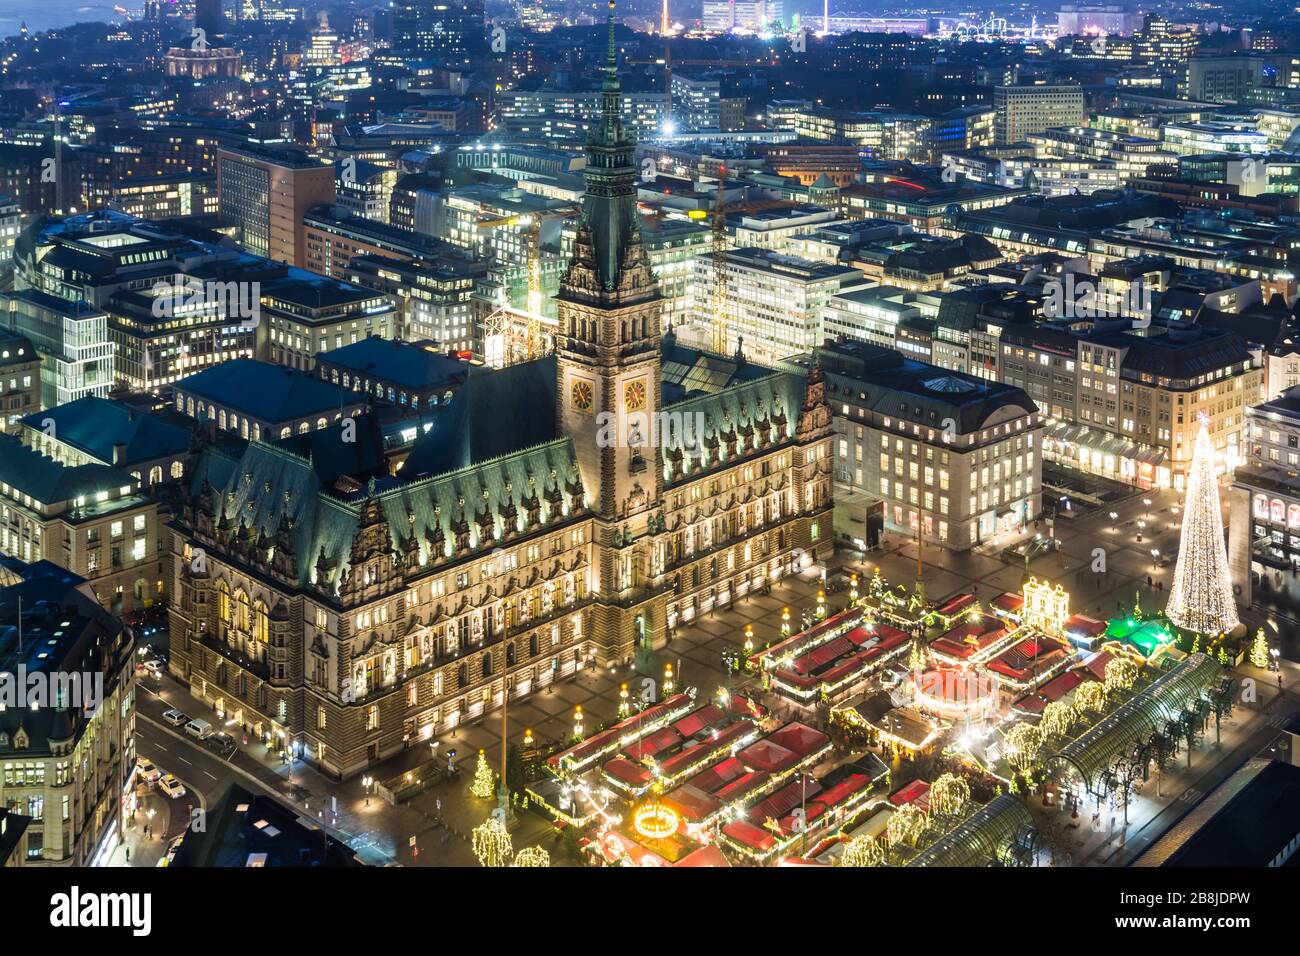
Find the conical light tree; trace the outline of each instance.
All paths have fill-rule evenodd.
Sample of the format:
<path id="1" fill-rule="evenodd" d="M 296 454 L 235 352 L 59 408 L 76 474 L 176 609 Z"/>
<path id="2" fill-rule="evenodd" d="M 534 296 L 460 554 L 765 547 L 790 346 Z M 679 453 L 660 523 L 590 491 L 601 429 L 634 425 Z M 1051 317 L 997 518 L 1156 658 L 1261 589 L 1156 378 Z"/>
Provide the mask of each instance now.
<path id="1" fill-rule="evenodd" d="M 1179 553 L 1166 614 L 1176 626 L 1208 637 L 1229 632 L 1238 626 L 1239 620 L 1229 573 L 1212 447 L 1206 424 L 1203 420 L 1197 438 L 1185 495 Z"/>

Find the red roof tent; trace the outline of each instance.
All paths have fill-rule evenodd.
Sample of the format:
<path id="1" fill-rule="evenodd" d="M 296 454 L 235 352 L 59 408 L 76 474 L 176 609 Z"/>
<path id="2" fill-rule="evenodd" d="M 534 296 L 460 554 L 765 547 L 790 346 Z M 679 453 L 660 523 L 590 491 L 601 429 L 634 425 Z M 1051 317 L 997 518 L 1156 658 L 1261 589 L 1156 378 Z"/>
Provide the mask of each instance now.
<path id="1" fill-rule="evenodd" d="M 907 784 L 889 796 L 889 802 L 896 806 L 903 806 L 912 803 L 916 803 L 924 809 L 928 806 L 928 795 L 931 784 L 918 778 Z"/>
<path id="2" fill-rule="evenodd" d="M 705 867 L 730 868 L 730 864 L 716 844 L 707 844 L 686 855 L 675 863 L 674 867 Z"/>
<path id="3" fill-rule="evenodd" d="M 730 838 L 751 849 L 760 852 L 767 852 L 775 847 L 776 841 L 774 835 L 767 830 L 742 820 L 737 820 L 729 823 L 722 828 L 722 832 Z"/>
<path id="4" fill-rule="evenodd" d="M 974 604 L 976 600 L 974 593 L 962 593 L 950 598 L 936 609 L 936 613 L 945 617 L 952 617 Z"/>
<path id="5" fill-rule="evenodd" d="M 621 756 L 612 759 L 604 764 L 603 772 L 616 779 L 630 786 L 636 787 L 648 784 L 651 780 L 651 774 L 648 769 Z"/>
<path id="6" fill-rule="evenodd" d="M 796 651 L 803 645 L 814 642 L 828 631 L 832 631 L 862 617 L 862 609 L 854 607 L 846 610 L 830 617 L 805 631 L 794 635 L 752 656 L 750 660 L 756 663 L 769 656 L 782 656 Z"/>
<path id="7" fill-rule="evenodd" d="M 803 688 L 812 687 L 822 682 L 831 683 L 910 639 L 906 633 L 886 625 L 879 625 L 875 635 L 863 628 L 858 628 L 841 638 L 834 639 L 816 651 L 796 661 L 793 670 L 784 667 L 776 672 L 784 682 Z M 833 649 L 842 660 L 831 659 L 831 666 L 814 673 L 798 672 L 800 664 L 828 649 Z M 855 654 L 850 654 L 855 645 L 864 648 Z"/>
<path id="8" fill-rule="evenodd" d="M 753 723 L 745 719 L 741 719 L 721 731 L 716 737 L 707 738 L 702 742 L 686 746 L 680 752 L 664 761 L 660 765 L 661 774 L 669 778 L 702 757 L 730 746 L 732 742 L 752 731 Z"/>
<path id="9" fill-rule="evenodd" d="M 769 819 L 781 820 L 791 813 L 796 807 L 810 803 L 821 791 L 821 785 L 812 778 L 796 778 L 782 788 L 748 810 L 745 816 L 750 820 L 765 821 Z"/>
<path id="10" fill-rule="evenodd" d="M 700 732 L 716 725 L 726 718 L 726 713 L 717 705 L 711 703 L 689 714 L 670 726 L 683 738 L 695 737 Z"/>
<path id="11" fill-rule="evenodd" d="M 626 719 L 549 759 L 548 764 L 557 765 L 564 758 L 580 763 L 587 756 L 598 751 L 620 736 L 629 729 L 639 725 L 651 723 L 660 716 L 679 707 L 690 699 L 687 694 L 681 692 L 641 712 Z"/>
<path id="12" fill-rule="evenodd" d="M 1114 656 L 1111 651 L 1101 651 L 1086 662 L 1084 666 L 1085 670 L 1100 681 L 1105 679 L 1105 667 Z"/>
<path id="13" fill-rule="evenodd" d="M 764 771 L 753 771 L 746 774 L 720 789 L 713 794 L 717 799 L 725 803 L 729 803 L 742 799 L 750 793 L 765 784 L 771 775 Z"/>
<path id="14" fill-rule="evenodd" d="M 1083 673 L 1078 670 L 1070 670 L 1053 678 L 1036 691 L 1017 700 L 1012 707 L 1018 710 L 1032 714 L 1041 714 L 1047 703 L 1058 701 L 1084 681 Z"/>
<path id="15" fill-rule="evenodd" d="M 826 734 L 796 720 L 769 734 L 766 739 L 791 751 L 802 758 L 817 752 L 830 743 L 830 739 Z"/>
<path id="16" fill-rule="evenodd" d="M 1006 633 L 1006 628 L 996 621 L 967 621 L 951 629 L 931 644 L 933 649 L 963 659 L 972 655 L 995 642 Z"/>
<path id="17" fill-rule="evenodd" d="M 723 803 L 712 796 L 688 784 L 685 784 L 674 789 L 663 797 L 663 802 L 678 813 L 683 820 L 692 823 L 700 822 L 723 807 Z"/>
<path id="18" fill-rule="evenodd" d="M 1081 614 L 1074 614 L 1065 623 L 1064 629 L 1067 633 L 1072 632 L 1081 634 L 1087 637 L 1097 637 L 1105 633 L 1107 627 L 1106 623 Z"/>
<path id="19" fill-rule="evenodd" d="M 677 746 L 682 743 L 683 737 L 670 727 L 665 727 L 633 743 L 626 748 L 625 753 L 631 759 L 638 760 L 654 756 L 659 753 Z"/>
<path id="20" fill-rule="evenodd" d="M 762 771 L 779 772 L 795 765 L 800 759 L 798 755 L 784 747 L 767 739 L 762 739 L 741 751 L 737 756 L 748 766 Z"/>
<path id="21" fill-rule="evenodd" d="M 689 779 L 686 784 L 697 788 L 706 793 L 712 793 L 720 789 L 747 772 L 742 762 L 737 757 L 731 757 L 716 765 L 700 772 Z"/>
<path id="22" fill-rule="evenodd" d="M 990 602 L 990 607 L 1010 613 L 1018 613 L 1022 610 L 1024 603 L 1024 599 L 1022 594 L 1014 592 L 1004 592 Z"/>
<path id="23" fill-rule="evenodd" d="M 1027 639 L 1004 651 L 988 664 L 988 668 L 1016 679 L 1021 679 L 1032 674 L 1036 670 L 1040 671 L 1047 670 L 1056 665 L 1066 654 L 1066 648 L 1058 642 L 1045 637 Z"/>

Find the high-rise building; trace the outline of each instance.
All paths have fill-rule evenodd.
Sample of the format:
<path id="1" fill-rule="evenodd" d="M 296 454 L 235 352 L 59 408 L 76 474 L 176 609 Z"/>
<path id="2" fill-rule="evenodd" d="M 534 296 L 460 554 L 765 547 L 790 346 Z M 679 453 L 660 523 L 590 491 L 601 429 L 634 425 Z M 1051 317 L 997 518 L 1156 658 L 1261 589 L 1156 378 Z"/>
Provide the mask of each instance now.
<path id="1" fill-rule="evenodd" d="M 224 16 L 222 8 L 222 0 L 195 0 L 195 27 L 204 30 L 209 41 L 224 32 Z"/>
<path id="2" fill-rule="evenodd" d="M 303 230 L 303 216 L 314 205 L 332 203 L 335 198 L 335 169 L 298 151 L 222 148 L 217 164 L 219 209 L 222 220 L 238 227 L 241 241 L 249 252 L 301 267 L 308 265 Z"/>
<path id="3" fill-rule="evenodd" d="M 1082 88 L 1079 84 L 998 86 L 994 90 L 995 130 L 995 144 L 1021 143 L 1029 133 L 1040 133 L 1049 128 L 1079 126 L 1084 122 L 1084 98 Z"/>
<path id="4" fill-rule="evenodd" d="M 392 24 L 392 48 L 400 52 L 447 60 L 462 59 L 481 52 L 487 42 L 483 0 L 397 0 L 391 12 Z"/>

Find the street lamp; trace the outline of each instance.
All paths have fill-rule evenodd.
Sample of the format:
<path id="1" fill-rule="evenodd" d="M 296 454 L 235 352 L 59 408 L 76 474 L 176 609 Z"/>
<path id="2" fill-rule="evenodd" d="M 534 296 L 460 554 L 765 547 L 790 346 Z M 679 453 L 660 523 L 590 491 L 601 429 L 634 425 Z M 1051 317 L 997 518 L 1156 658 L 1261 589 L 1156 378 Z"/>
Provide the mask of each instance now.
<path id="1" fill-rule="evenodd" d="M 1159 550 L 1154 548 L 1150 551 L 1153 561 L 1153 570 L 1158 570 L 1158 561 L 1160 554 Z"/>
<path id="2" fill-rule="evenodd" d="M 665 665 L 663 695 L 665 699 L 672 695 L 674 687 L 673 676 L 673 670 L 671 662 Z"/>
<path id="3" fill-rule="evenodd" d="M 745 639 L 743 647 L 746 658 L 752 655 L 754 650 L 753 629 L 752 624 L 747 624 L 745 628 Z"/>
<path id="4" fill-rule="evenodd" d="M 1144 517 L 1149 517 L 1150 508 L 1152 503 L 1150 498 L 1143 498 L 1144 509 L 1145 507 Z"/>
<path id="5" fill-rule="evenodd" d="M 1111 528 L 1112 532 L 1116 532 L 1116 521 L 1118 516 L 1116 511 L 1110 511 L 1109 515 L 1111 522 Z"/>
<path id="6" fill-rule="evenodd" d="M 363 778 L 363 786 L 365 790 L 365 805 L 367 808 L 370 804 L 370 796 L 373 778 L 366 774 Z"/>
<path id="7" fill-rule="evenodd" d="M 790 636 L 791 632 L 790 617 L 790 611 L 789 607 L 784 607 L 782 613 L 782 620 L 781 633 L 783 638 Z"/>
<path id="8" fill-rule="evenodd" d="M 1136 540 L 1140 543 L 1143 539 L 1143 536 L 1146 525 L 1146 521 L 1141 519 L 1137 522 L 1138 526 L 1138 531 Z"/>
<path id="9" fill-rule="evenodd" d="M 534 740 L 533 734 L 531 729 L 525 729 L 523 741 L 525 748 L 532 748 Z"/>
<path id="10" fill-rule="evenodd" d="M 575 706 L 574 721 L 574 737 L 581 739 L 584 735 L 584 725 L 581 705 Z"/>
<path id="11" fill-rule="evenodd" d="M 824 590 L 819 589 L 817 596 L 817 615 L 820 620 L 826 616 L 825 602 L 825 594 Z"/>
<path id="12" fill-rule="evenodd" d="M 852 605 L 856 606 L 858 599 L 858 578 L 856 573 L 851 574 L 851 582 L 850 597 Z"/>
<path id="13" fill-rule="evenodd" d="M 628 717 L 631 713 L 627 684 L 623 683 L 620 688 L 619 697 L 620 695 L 620 701 L 618 709 L 618 717 L 621 719 Z"/>

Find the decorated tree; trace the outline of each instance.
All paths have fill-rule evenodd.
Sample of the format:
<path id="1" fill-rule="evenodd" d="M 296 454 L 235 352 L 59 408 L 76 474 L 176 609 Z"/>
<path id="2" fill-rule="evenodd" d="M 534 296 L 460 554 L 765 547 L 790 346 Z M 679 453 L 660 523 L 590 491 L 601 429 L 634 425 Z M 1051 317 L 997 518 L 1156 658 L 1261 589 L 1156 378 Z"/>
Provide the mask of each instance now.
<path id="1" fill-rule="evenodd" d="M 1027 776 L 1037 765 L 1043 742 L 1043 736 L 1038 727 L 1023 722 L 1015 725 L 1006 734 L 1004 738 L 1007 761 L 1013 769 Z"/>
<path id="2" fill-rule="evenodd" d="M 1183 519 L 1178 556 L 1166 615 L 1176 626 L 1201 635 L 1216 635 L 1232 631 L 1240 624 L 1229 572 L 1212 446 L 1206 422 L 1203 418 L 1197 437 L 1183 505 Z"/>
<path id="3" fill-rule="evenodd" d="M 889 845 L 892 848 L 904 845 L 913 845 L 925 830 L 928 824 L 927 814 L 914 804 L 906 804 L 892 815 L 886 825 L 885 835 Z"/>
<path id="4" fill-rule="evenodd" d="M 1250 663 L 1257 668 L 1267 668 L 1269 664 L 1270 649 L 1262 626 L 1258 630 L 1252 645 L 1249 656 Z"/>
<path id="5" fill-rule="evenodd" d="M 1080 714 L 1099 713 L 1104 710 L 1106 695 L 1104 686 L 1100 683 L 1093 681 L 1089 681 L 1079 686 L 1075 693 L 1074 700 L 1074 709 Z"/>
<path id="6" fill-rule="evenodd" d="M 1061 701 L 1055 701 L 1048 704 L 1044 709 L 1039 727 L 1045 738 L 1064 738 L 1069 736 L 1078 718 L 1073 709 L 1067 704 Z"/>
<path id="7" fill-rule="evenodd" d="M 541 847 L 534 846 L 522 849 L 515 855 L 511 866 L 516 867 L 547 867 L 551 866 L 550 854 Z"/>
<path id="8" fill-rule="evenodd" d="M 863 836 L 852 839 L 845 847 L 838 864 L 843 867 L 875 867 L 884 865 L 887 857 L 887 848 L 882 842 L 871 836 Z"/>
<path id="9" fill-rule="evenodd" d="M 1115 656 L 1106 665 L 1105 669 L 1104 690 L 1107 697 L 1112 699 L 1131 689 L 1135 683 L 1139 672 L 1138 665 L 1130 658 L 1126 656 Z"/>
<path id="10" fill-rule="evenodd" d="M 480 749 L 474 777 L 470 787 L 471 794 L 479 798 L 486 799 L 495 796 L 495 776 L 486 758 L 484 750 Z"/>
<path id="11" fill-rule="evenodd" d="M 504 823 L 497 816 L 493 816 L 471 831 L 472 849 L 480 864 L 485 867 L 503 867 L 508 865 L 514 852 L 510 835 Z"/>
<path id="12" fill-rule="evenodd" d="M 960 814 L 970 798 L 970 786 L 964 778 L 951 773 L 945 773 L 934 782 L 929 793 L 930 812 L 941 817 L 954 817 Z"/>

